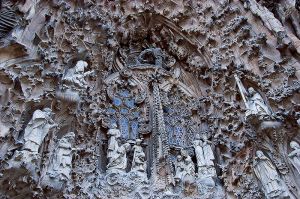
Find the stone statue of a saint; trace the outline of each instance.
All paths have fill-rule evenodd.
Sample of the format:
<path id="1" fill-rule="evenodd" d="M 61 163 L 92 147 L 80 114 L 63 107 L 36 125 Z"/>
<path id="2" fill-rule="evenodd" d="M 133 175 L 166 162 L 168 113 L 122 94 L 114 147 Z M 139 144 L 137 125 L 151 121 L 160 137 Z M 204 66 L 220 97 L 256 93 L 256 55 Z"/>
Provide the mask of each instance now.
<path id="1" fill-rule="evenodd" d="M 89 71 L 85 72 L 85 69 L 88 65 L 88 63 L 84 61 L 80 60 L 76 64 L 74 68 L 71 68 L 66 71 L 62 78 L 62 85 L 61 89 L 57 91 L 56 96 L 57 94 L 57 98 L 67 101 L 74 102 L 79 102 L 80 100 L 80 95 L 86 88 L 87 90 L 88 84 L 85 79 L 86 76 L 90 75 L 95 71 Z"/>
<path id="2" fill-rule="evenodd" d="M 127 167 L 127 153 L 130 151 L 131 147 L 129 143 L 124 143 L 126 144 L 121 145 L 109 160 L 107 167 L 108 170 L 116 169 L 124 171 Z"/>
<path id="3" fill-rule="evenodd" d="M 174 176 L 175 181 L 179 182 L 179 181 L 183 180 L 185 173 L 185 164 L 183 158 L 183 156 L 182 155 L 178 155 L 176 160 L 175 167 L 175 178 Z"/>
<path id="4" fill-rule="evenodd" d="M 72 132 L 70 132 L 65 135 L 59 140 L 52 159 L 50 163 L 50 166 L 48 172 L 50 175 L 50 177 L 57 178 L 57 177 L 62 180 L 69 180 L 70 178 L 70 174 L 72 167 L 72 147 L 74 143 L 75 139 L 75 134 Z"/>
<path id="5" fill-rule="evenodd" d="M 37 180 L 39 176 L 41 159 L 41 147 L 45 139 L 48 134 L 54 128 L 58 126 L 57 125 L 52 118 L 54 114 L 50 108 L 45 108 L 42 110 L 35 110 L 31 119 L 27 125 L 25 129 L 24 135 L 22 140 L 23 144 L 22 149 L 14 152 L 13 158 L 8 161 L 8 167 L 11 168 L 17 169 L 16 172 L 24 169 L 29 173 L 33 179 Z"/>
<path id="6" fill-rule="evenodd" d="M 67 86 L 76 87 L 81 89 L 83 88 L 87 88 L 87 83 L 84 78 L 92 72 L 84 72 L 85 68 L 88 66 L 87 62 L 81 60 L 77 62 L 74 68 L 68 69 L 66 73 L 63 77 L 62 80 L 64 85 Z"/>
<path id="7" fill-rule="evenodd" d="M 189 194 L 191 193 L 195 190 L 196 186 L 195 182 L 195 166 L 191 158 L 187 152 L 188 151 L 182 150 L 181 150 L 179 156 L 178 154 L 177 159 L 174 166 L 175 166 L 175 174 L 174 179 L 177 186 L 178 188 L 179 186 L 180 190 L 186 192 L 184 193 Z"/>
<path id="8" fill-rule="evenodd" d="M 266 116 L 270 116 L 272 115 L 271 111 L 267 105 L 266 104 L 261 95 L 251 87 L 247 91 L 240 80 L 236 74 L 235 77 L 235 78 L 241 94 L 245 104 L 247 110 L 246 113 L 246 118 L 251 115 L 257 115 L 261 117 L 259 118 L 263 118 Z"/>
<path id="9" fill-rule="evenodd" d="M 269 158 L 266 157 L 262 151 L 257 151 L 256 153 L 256 157 L 254 163 L 254 170 L 255 174 L 261 183 L 263 187 L 263 190 L 267 198 L 275 198 L 280 196 L 284 191 L 283 187 L 281 183 L 281 180 L 277 172 L 275 167 L 272 163 Z"/>
<path id="10" fill-rule="evenodd" d="M 300 175 L 300 147 L 298 143 L 294 141 L 291 141 L 290 143 L 290 147 L 294 150 L 292 152 L 288 154 L 288 156 L 293 165 L 297 170 Z"/>
<path id="11" fill-rule="evenodd" d="M 181 154 L 177 156 L 177 158 L 175 166 L 175 178 L 174 176 L 175 181 L 180 182 L 185 181 L 183 180 L 187 177 L 194 177 L 195 175 L 195 169 L 194 164 L 190 156 L 185 152 L 181 151 Z"/>
<path id="12" fill-rule="evenodd" d="M 131 171 L 134 171 L 145 172 L 146 168 L 145 154 L 141 145 L 142 141 L 142 139 L 137 139 L 136 142 L 135 146 L 133 146 L 133 159 L 132 164 Z"/>
<path id="13" fill-rule="evenodd" d="M 32 118 L 25 129 L 24 138 L 24 143 L 23 150 L 29 151 L 33 154 L 38 154 L 39 152 L 39 148 L 42 143 L 44 139 L 47 135 L 51 128 L 52 128 L 58 125 L 52 120 L 52 114 L 53 116 L 52 110 L 48 108 L 44 108 L 43 110 L 36 110 L 33 114 Z"/>
<path id="14" fill-rule="evenodd" d="M 206 136 L 205 135 L 203 140 L 201 140 L 199 135 L 197 134 L 194 141 L 193 142 L 193 148 L 194 146 L 197 162 L 198 172 L 199 176 L 208 177 L 215 176 L 216 174 L 216 172 L 213 161 L 215 159 L 214 156 L 211 146 L 210 146 Z"/>
<path id="15" fill-rule="evenodd" d="M 117 124 L 113 123 L 111 128 L 109 129 L 107 134 L 108 134 L 109 137 L 108 144 L 107 157 L 109 161 L 110 161 L 110 160 L 114 155 L 117 151 L 118 147 L 119 149 L 118 139 L 120 138 L 121 134 L 120 130 L 118 129 L 117 128 Z"/>
<path id="16" fill-rule="evenodd" d="M 247 101 L 249 109 L 248 114 L 246 111 L 246 115 L 252 115 L 250 114 L 259 115 L 271 115 L 271 112 L 268 107 L 265 103 L 261 95 L 251 87 L 248 90 L 248 101 Z"/>
<path id="17" fill-rule="evenodd" d="M 40 185 L 43 187 L 51 187 L 57 190 L 62 190 L 71 179 L 72 163 L 72 158 L 74 149 L 72 147 L 74 143 L 75 139 L 75 134 L 72 132 L 68 132 L 70 133 L 65 134 L 56 144 L 49 162 L 49 165 L 45 172 L 42 176 L 40 181 Z"/>

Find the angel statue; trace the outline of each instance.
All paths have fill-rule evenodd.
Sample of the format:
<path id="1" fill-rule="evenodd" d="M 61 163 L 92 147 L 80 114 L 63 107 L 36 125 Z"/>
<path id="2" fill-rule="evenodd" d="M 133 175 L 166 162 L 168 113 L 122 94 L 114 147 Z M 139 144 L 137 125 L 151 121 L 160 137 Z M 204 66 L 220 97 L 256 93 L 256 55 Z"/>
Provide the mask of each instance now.
<path id="1" fill-rule="evenodd" d="M 245 104 L 247 110 L 246 113 L 246 118 L 250 116 L 251 115 L 256 115 L 260 117 L 258 118 L 265 118 L 265 116 L 271 116 L 272 114 L 272 112 L 265 102 L 261 95 L 253 88 L 252 87 L 248 88 L 248 91 L 245 89 L 241 81 L 238 77 L 237 75 L 234 75 L 236 81 L 242 97 Z"/>

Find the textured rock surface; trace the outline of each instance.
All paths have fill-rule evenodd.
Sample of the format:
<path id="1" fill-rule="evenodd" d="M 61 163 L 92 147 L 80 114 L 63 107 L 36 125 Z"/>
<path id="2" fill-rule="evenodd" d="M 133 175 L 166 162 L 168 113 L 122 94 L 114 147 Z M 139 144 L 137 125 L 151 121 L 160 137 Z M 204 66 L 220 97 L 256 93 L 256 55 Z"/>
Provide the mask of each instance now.
<path id="1" fill-rule="evenodd" d="M 165 0 L 108 1 L 86 0 L 1 0 L 0 22 L 0 198 L 132 198 L 136 199 L 173 198 L 300 198 L 300 61 L 300 3 L 296 0 Z"/>

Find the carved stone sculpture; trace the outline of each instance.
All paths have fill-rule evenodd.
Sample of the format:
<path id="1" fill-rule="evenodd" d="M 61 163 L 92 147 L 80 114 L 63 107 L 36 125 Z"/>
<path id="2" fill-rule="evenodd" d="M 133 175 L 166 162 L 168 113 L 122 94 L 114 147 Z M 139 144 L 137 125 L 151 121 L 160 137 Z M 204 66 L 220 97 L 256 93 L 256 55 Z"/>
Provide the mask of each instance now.
<path id="1" fill-rule="evenodd" d="M 6 161 L 6 167 L 9 171 L 8 175 L 9 179 L 13 175 L 19 178 L 21 174 L 32 179 L 33 183 L 37 183 L 38 182 L 41 169 L 42 150 L 41 146 L 45 143 L 45 139 L 51 130 L 58 125 L 53 121 L 53 111 L 49 108 L 44 108 L 43 110 L 39 110 L 34 111 L 31 119 L 25 128 L 22 142 L 18 142 L 18 145 L 23 143 L 19 149 L 15 151 L 12 157 Z"/>
<path id="2" fill-rule="evenodd" d="M 244 101 L 247 109 L 246 114 L 246 118 L 252 115 L 256 115 L 260 117 L 262 119 L 266 116 L 270 116 L 271 114 L 271 112 L 269 108 L 266 104 L 261 95 L 251 87 L 246 91 L 239 78 L 235 75 L 235 78 L 237 82 L 239 88 Z"/>
<path id="3" fill-rule="evenodd" d="M 175 172 L 176 174 L 174 178 L 177 181 L 182 181 L 186 173 L 185 169 L 185 165 L 183 157 L 180 155 L 178 155 L 176 161 L 175 168 Z"/>
<path id="4" fill-rule="evenodd" d="M 284 194 L 285 191 L 281 182 L 280 176 L 278 174 L 275 167 L 270 160 L 266 157 L 262 151 L 257 151 L 256 153 L 256 157 L 254 165 L 254 170 L 255 174 L 259 180 L 262 184 L 264 192 L 267 198 L 271 198 L 278 197 L 283 194 Z"/>
<path id="5" fill-rule="evenodd" d="M 186 194 L 188 194 L 194 191 L 195 187 L 195 166 L 191 158 L 187 153 L 186 151 L 181 150 L 181 152 L 177 157 L 177 159 L 175 163 L 175 174 L 174 178 L 176 183 L 181 187 L 183 188 Z"/>
<path id="6" fill-rule="evenodd" d="M 211 146 L 210 146 L 206 136 L 205 135 L 203 140 L 201 140 L 199 135 L 197 134 L 194 142 L 193 142 L 197 161 L 198 172 L 198 176 L 201 177 L 211 177 L 216 175 L 216 172 L 214 166 L 213 160 L 215 159 L 214 156 Z"/>
<path id="7" fill-rule="evenodd" d="M 85 79 L 85 77 L 93 73 L 93 71 L 84 72 L 86 67 L 88 66 L 87 62 L 80 60 L 79 62 L 78 60 L 74 68 L 72 68 L 68 69 L 62 78 L 62 86 L 61 90 L 57 92 L 57 96 L 62 99 L 68 101 L 74 102 L 78 102 L 80 99 L 80 93 L 87 88 L 87 83 Z"/>
<path id="8" fill-rule="evenodd" d="M 295 167 L 299 174 L 300 174 L 300 147 L 298 143 L 294 141 L 291 141 L 290 143 L 290 147 L 294 150 L 292 152 L 288 154 L 288 156 L 294 167 Z"/>
<path id="9" fill-rule="evenodd" d="M 283 198 L 287 196 L 291 199 L 300 198 L 300 179 L 299 146 L 290 140 L 300 142 L 300 58 L 300 0 L 136 0 L 132 1 L 64 0 L 0 0 L 0 198 L 81 198 L 160 199 L 241 199 Z M 253 165 L 253 152 L 263 149 L 267 158 L 257 158 L 257 163 Z M 76 132 L 76 141 L 73 134 L 68 132 Z M 51 106 L 51 110 L 41 110 Z"/>
<path id="10" fill-rule="evenodd" d="M 281 42 L 286 45 L 290 44 L 290 40 L 287 35 L 284 28 L 278 19 L 275 18 L 273 13 L 271 12 L 265 7 L 257 3 L 256 0 L 248 0 L 247 2 L 250 10 L 251 10 L 252 13 L 260 17 L 266 27 L 275 34 L 278 38 L 279 42 Z"/>
<path id="11" fill-rule="evenodd" d="M 87 83 L 84 78 L 90 72 L 84 72 L 85 68 L 88 66 L 87 62 L 81 60 L 76 63 L 75 67 L 68 70 L 62 79 L 62 83 L 63 82 L 65 86 L 69 86 L 81 89 L 82 87 L 83 89 L 87 87 Z"/>
<path id="12" fill-rule="evenodd" d="M 142 141 L 141 139 L 137 139 L 136 141 L 136 145 L 132 147 L 133 151 L 133 157 L 131 171 L 145 172 L 146 168 L 146 165 L 145 154 L 141 145 Z"/>
<path id="13" fill-rule="evenodd" d="M 47 186 L 54 187 L 58 189 L 62 188 L 62 184 L 66 183 L 70 180 L 71 176 L 70 176 L 72 169 L 72 155 L 73 147 L 72 149 L 75 139 L 75 135 L 73 132 L 69 132 L 60 139 L 57 144 L 55 149 L 54 149 L 52 158 L 51 159 L 46 173 L 42 181 L 42 185 Z"/>
<path id="14" fill-rule="evenodd" d="M 124 172 L 127 167 L 127 153 L 130 151 L 131 147 L 129 143 L 126 143 L 118 147 L 116 151 L 110 159 L 108 165 L 107 164 L 107 169 L 110 170 L 116 169 Z"/>
<path id="15" fill-rule="evenodd" d="M 120 138 L 121 134 L 119 129 L 117 129 L 117 125 L 114 123 L 113 122 L 111 130 L 110 128 L 107 134 L 111 137 L 109 137 L 108 144 L 107 157 L 109 161 L 110 163 L 110 161 L 115 155 L 116 154 L 119 147 L 118 140 Z"/>
<path id="16" fill-rule="evenodd" d="M 47 135 L 50 129 L 58 125 L 52 120 L 52 116 L 53 114 L 50 108 L 45 108 L 42 110 L 36 110 L 33 114 L 32 118 L 25 129 L 24 137 L 23 140 L 24 144 L 21 152 L 24 152 L 22 159 L 27 162 L 34 161 L 32 160 L 37 160 L 39 157 L 39 149 L 44 139 Z"/>
<path id="17" fill-rule="evenodd" d="M 248 102 L 249 110 L 246 114 L 246 116 L 252 114 L 257 115 L 255 114 L 263 116 L 264 115 L 270 115 L 271 113 L 268 107 L 265 103 L 263 99 L 260 94 L 251 87 L 248 90 Z"/>

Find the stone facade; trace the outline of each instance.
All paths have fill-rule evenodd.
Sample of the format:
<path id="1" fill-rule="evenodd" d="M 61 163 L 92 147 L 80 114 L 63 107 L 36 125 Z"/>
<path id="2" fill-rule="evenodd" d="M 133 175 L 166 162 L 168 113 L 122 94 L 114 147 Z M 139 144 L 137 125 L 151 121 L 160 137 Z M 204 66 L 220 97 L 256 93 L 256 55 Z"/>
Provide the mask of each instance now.
<path id="1" fill-rule="evenodd" d="M 238 198 L 251 199 L 300 198 L 300 22 L 299 1 L 291 0 L 165 0 L 106 1 L 90 0 L 7 0 L 0 3 L 0 198 L 73 198 L 168 199 L 179 199 Z"/>

